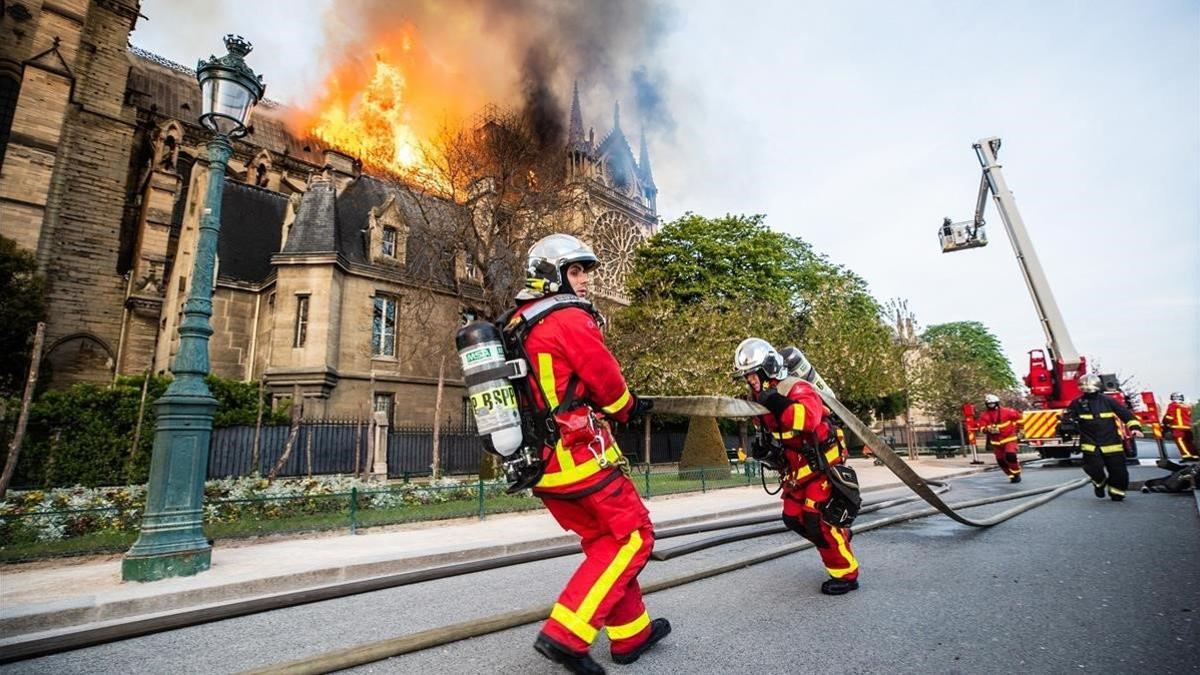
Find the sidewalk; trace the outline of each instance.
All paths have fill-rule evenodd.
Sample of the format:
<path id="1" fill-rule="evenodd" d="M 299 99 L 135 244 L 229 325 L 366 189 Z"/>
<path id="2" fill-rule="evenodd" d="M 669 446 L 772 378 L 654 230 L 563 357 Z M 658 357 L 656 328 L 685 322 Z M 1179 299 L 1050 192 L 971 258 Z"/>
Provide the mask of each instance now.
<path id="1" fill-rule="evenodd" d="M 562 530 L 544 510 L 494 515 L 481 520 L 467 519 L 409 524 L 355 535 L 315 535 L 305 538 L 213 547 L 211 569 L 196 576 L 148 583 L 122 583 L 120 556 L 52 561 L 0 567 L 0 637 L 10 638 L 23 634 L 220 602 L 572 543 L 577 537 Z M 652 498 L 647 504 L 657 528 L 778 509 L 779 497 L 768 495 L 758 485 Z M 923 458 L 911 463 L 922 476 L 930 479 L 980 471 L 992 464 L 971 466 L 967 458 L 940 459 Z M 858 459 L 852 461 L 865 491 L 887 489 L 903 485 L 886 467 L 874 466 L 870 460 Z"/>

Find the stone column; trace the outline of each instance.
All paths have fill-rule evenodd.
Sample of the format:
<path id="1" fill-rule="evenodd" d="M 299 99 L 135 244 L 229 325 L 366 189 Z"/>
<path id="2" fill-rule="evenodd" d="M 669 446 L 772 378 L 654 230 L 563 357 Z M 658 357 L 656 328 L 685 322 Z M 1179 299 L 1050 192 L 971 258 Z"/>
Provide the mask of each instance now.
<path id="1" fill-rule="evenodd" d="M 387 413 L 382 411 L 373 412 L 375 422 L 374 455 L 372 467 L 372 476 L 386 481 L 388 473 L 387 454 L 389 425 Z"/>

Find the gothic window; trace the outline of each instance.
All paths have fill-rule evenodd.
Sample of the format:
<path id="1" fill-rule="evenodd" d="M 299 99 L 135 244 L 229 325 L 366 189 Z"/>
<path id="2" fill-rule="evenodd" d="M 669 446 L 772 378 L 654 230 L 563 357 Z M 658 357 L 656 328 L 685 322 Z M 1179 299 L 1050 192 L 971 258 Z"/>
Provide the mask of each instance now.
<path id="1" fill-rule="evenodd" d="M 0 167 L 3 166 L 5 153 L 9 140 L 14 115 L 17 103 L 20 86 L 20 80 L 13 77 L 0 75 Z"/>
<path id="2" fill-rule="evenodd" d="M 255 186 L 267 188 L 268 182 L 268 166 L 264 163 L 259 163 L 256 168 Z"/>
<path id="3" fill-rule="evenodd" d="M 396 228 L 390 227 L 384 227 L 382 232 L 381 249 L 381 254 L 386 257 L 395 258 L 397 249 L 397 232 Z"/>
<path id="4" fill-rule="evenodd" d="M 634 251 L 643 240 L 642 229 L 627 216 L 617 211 L 607 211 L 596 220 L 594 239 L 597 256 L 601 262 L 595 273 L 597 285 L 601 291 L 623 294 L 626 280 L 633 264 Z"/>
<path id="5" fill-rule="evenodd" d="M 308 320 L 310 295 L 299 295 L 297 298 L 297 306 L 295 319 L 293 347 L 304 347 L 306 343 Z"/>
<path id="6" fill-rule="evenodd" d="M 183 133 L 181 125 L 175 121 L 171 121 L 160 128 L 158 146 L 157 166 L 160 170 L 168 172 L 176 172 L 178 163 L 179 143 Z"/>
<path id="7" fill-rule="evenodd" d="M 372 355 L 376 357 L 396 357 L 396 330 L 397 300 L 394 296 L 382 295 L 376 295 L 373 299 L 372 346 Z"/>
<path id="8" fill-rule="evenodd" d="M 373 410 L 376 412 L 381 412 L 385 413 L 389 426 L 393 426 L 393 414 L 395 406 L 395 393 L 378 392 L 374 395 L 373 402 Z"/>

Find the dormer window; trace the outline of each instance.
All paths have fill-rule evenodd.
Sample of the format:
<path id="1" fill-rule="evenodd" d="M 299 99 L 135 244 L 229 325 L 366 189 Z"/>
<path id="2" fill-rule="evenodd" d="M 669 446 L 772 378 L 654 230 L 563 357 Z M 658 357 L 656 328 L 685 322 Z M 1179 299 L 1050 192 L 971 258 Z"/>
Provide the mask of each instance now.
<path id="1" fill-rule="evenodd" d="M 396 228 L 390 227 L 384 227 L 382 232 L 381 249 L 381 254 L 385 257 L 396 258 L 397 246 L 397 232 Z"/>

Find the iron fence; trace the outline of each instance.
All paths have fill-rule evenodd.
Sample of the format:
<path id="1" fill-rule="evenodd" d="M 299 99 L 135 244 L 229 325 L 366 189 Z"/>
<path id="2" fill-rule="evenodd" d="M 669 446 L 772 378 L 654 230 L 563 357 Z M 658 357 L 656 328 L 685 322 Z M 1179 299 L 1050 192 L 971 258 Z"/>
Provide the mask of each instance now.
<path id="1" fill-rule="evenodd" d="M 292 450 L 277 476 L 302 476 L 357 473 L 363 470 L 368 459 L 366 454 L 369 444 L 370 424 L 361 420 L 306 420 L 299 425 Z M 214 429 L 211 440 L 207 476 L 211 479 L 248 475 L 255 472 L 265 475 L 273 468 L 285 451 L 291 428 L 287 425 L 259 426 L 235 426 Z M 253 466 L 256 434 L 258 449 L 257 466 Z"/>

